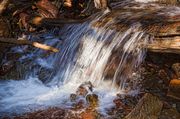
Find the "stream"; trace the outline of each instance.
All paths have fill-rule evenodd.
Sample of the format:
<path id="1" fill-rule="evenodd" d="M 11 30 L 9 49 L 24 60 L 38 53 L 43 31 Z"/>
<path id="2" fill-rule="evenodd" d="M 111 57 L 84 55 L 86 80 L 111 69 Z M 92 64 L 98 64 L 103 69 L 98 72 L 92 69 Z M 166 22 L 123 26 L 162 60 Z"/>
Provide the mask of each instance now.
<path id="1" fill-rule="evenodd" d="M 14 47 L 10 52 L 23 53 L 26 54 L 18 59 L 18 61 L 21 67 L 17 68 L 21 71 L 21 80 L 0 80 L 0 117 L 6 115 L 21 114 L 51 107 L 71 108 L 72 104 L 70 100 L 70 94 L 75 94 L 80 85 L 86 82 L 90 82 L 93 86 L 93 90 L 88 92 L 88 94 L 92 93 L 98 95 L 99 103 L 97 110 L 102 114 L 106 115 L 106 110 L 114 106 L 113 100 L 117 94 L 128 95 L 137 95 L 140 91 L 140 87 L 138 84 L 141 79 L 141 75 L 138 69 L 146 55 L 146 49 L 144 48 L 149 42 L 153 42 L 152 40 L 153 36 L 152 36 L 142 29 L 142 24 L 138 21 L 134 21 L 126 29 L 119 31 L 110 27 L 117 23 L 117 18 L 119 21 L 127 19 L 127 21 L 133 16 L 133 12 L 127 12 L 125 11 L 119 16 L 114 17 L 104 24 L 103 27 L 97 27 L 93 25 L 107 15 L 102 13 L 97 13 L 91 21 L 88 21 L 82 24 L 76 24 L 66 25 L 62 28 L 53 30 L 48 33 L 45 33 L 38 35 L 44 43 L 55 47 L 61 50 L 57 53 L 48 53 L 39 49 L 32 49 L 33 52 L 25 53 L 24 47 Z M 147 7 L 146 3 L 137 3 L 143 0 L 136 0 L 134 8 L 138 8 Z M 126 4 L 128 1 L 115 3 L 114 6 L 127 8 L 130 7 Z M 108 67 L 111 67 L 112 65 L 116 65 L 112 76 L 107 77 Z M 32 35 L 33 36 L 25 36 L 33 41 L 37 37 Z M 112 64 L 114 55 L 118 57 L 116 63 Z M 152 4 L 153 8 L 161 9 L 159 5 Z M 173 10 L 178 8 L 169 8 Z M 167 11 L 163 12 L 167 14 Z M 178 14 L 175 11 L 174 14 Z"/>

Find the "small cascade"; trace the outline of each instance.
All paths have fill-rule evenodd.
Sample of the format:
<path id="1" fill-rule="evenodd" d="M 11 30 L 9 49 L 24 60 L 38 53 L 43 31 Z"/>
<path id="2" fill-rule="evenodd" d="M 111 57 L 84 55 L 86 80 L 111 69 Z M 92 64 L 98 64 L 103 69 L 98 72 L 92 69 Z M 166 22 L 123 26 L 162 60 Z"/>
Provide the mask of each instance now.
<path id="1" fill-rule="evenodd" d="M 16 81 L 11 80 L 1 82 L 0 91 L 1 98 L 0 103 L 0 112 L 13 112 L 17 110 L 20 112 L 20 109 L 25 112 L 31 110 L 38 105 L 39 107 L 43 107 L 55 105 L 62 105 L 67 106 L 68 102 L 66 102 L 68 99 L 70 94 L 75 92 L 80 85 L 85 82 L 90 81 L 94 86 L 94 90 L 97 94 L 101 95 L 101 102 L 103 106 L 105 102 L 108 104 L 112 104 L 109 98 L 115 96 L 115 94 L 120 92 L 125 89 L 126 85 L 126 80 L 131 78 L 134 72 L 142 61 L 144 57 L 144 51 L 139 44 L 146 44 L 149 37 L 144 32 L 140 30 L 141 24 L 135 24 L 126 31 L 118 32 L 114 30 L 108 29 L 108 25 L 113 24 L 113 21 L 108 22 L 103 28 L 92 27 L 92 24 L 98 19 L 96 19 L 89 24 L 85 23 L 81 25 L 74 25 L 66 26 L 62 31 L 61 29 L 59 33 L 64 40 L 59 46 L 60 52 L 43 59 L 38 57 L 34 58 L 31 62 L 32 65 L 37 65 L 36 68 L 30 67 L 30 71 L 26 75 L 27 79 Z M 115 74 L 111 79 L 106 79 L 105 74 L 105 70 L 114 51 L 118 51 L 120 58 Z M 45 75 L 50 75 L 48 79 L 47 78 L 44 85 L 38 78 L 38 73 L 43 67 L 54 70 L 49 74 Z M 37 50 L 33 54 L 37 55 L 44 52 Z M 21 58 L 22 61 L 28 59 L 28 55 L 25 59 Z M 129 66 L 127 70 L 127 65 Z M 48 39 L 48 36 L 45 37 Z"/>

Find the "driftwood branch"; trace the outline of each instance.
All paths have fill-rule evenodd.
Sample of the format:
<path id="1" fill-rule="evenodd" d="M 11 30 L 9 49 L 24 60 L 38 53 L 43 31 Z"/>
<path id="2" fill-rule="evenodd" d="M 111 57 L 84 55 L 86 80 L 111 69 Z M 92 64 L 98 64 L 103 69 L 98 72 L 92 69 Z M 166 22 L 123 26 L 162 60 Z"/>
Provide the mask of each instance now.
<path id="1" fill-rule="evenodd" d="M 5 11 L 10 2 L 10 0 L 2 0 L 2 2 L 0 2 L 0 15 Z"/>
<path id="2" fill-rule="evenodd" d="M 167 53 L 171 53 L 180 54 L 180 37 L 178 36 L 176 37 L 170 38 L 172 37 L 164 38 L 156 38 L 153 43 L 149 44 L 148 45 L 147 47 L 148 51 L 154 52 Z"/>
<path id="3" fill-rule="evenodd" d="M 49 51 L 54 52 L 58 52 L 59 50 L 53 47 L 43 44 L 37 42 L 33 42 L 25 39 L 19 40 L 18 40 L 14 38 L 0 38 L 0 42 L 5 43 L 11 44 L 24 45 L 30 45 L 34 47 Z"/>

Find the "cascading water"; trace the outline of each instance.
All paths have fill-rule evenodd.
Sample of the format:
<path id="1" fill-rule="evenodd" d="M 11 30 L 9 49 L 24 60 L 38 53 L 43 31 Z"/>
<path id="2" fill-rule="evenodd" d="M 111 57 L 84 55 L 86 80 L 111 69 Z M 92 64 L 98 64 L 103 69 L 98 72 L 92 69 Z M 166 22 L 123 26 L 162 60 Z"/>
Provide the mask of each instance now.
<path id="1" fill-rule="evenodd" d="M 67 26 L 62 30 L 60 31 L 61 37 L 65 40 L 59 45 L 60 52 L 58 53 L 43 59 L 38 57 L 32 60 L 32 65 L 38 64 L 39 66 L 26 75 L 27 79 L 16 81 L 11 80 L 9 81 L 1 81 L 0 86 L 0 112 L 3 113 L 11 112 L 12 113 L 18 113 L 24 111 L 29 111 L 35 107 L 36 108 L 40 106 L 52 106 L 61 105 L 68 106 L 68 99 L 70 94 L 75 92 L 79 85 L 80 85 L 84 82 L 89 81 L 95 86 L 94 92 L 96 92 L 100 97 L 101 103 L 100 105 L 108 106 L 112 100 L 116 93 L 121 91 L 114 88 L 116 84 L 116 80 L 120 78 L 120 86 L 121 90 L 124 89 L 125 81 L 131 74 L 125 74 L 120 77 L 117 76 L 122 71 L 122 67 L 126 67 L 127 62 L 131 61 L 133 65 L 132 64 L 131 68 L 136 68 L 141 62 L 143 58 L 144 54 L 138 44 L 143 42 L 145 43 L 148 41 L 143 38 L 145 34 L 140 30 L 140 24 L 135 24 L 130 28 L 126 31 L 122 32 L 118 32 L 105 28 L 97 28 L 90 26 L 94 21 L 89 24 L 85 23 L 81 25 L 73 25 Z M 113 79 L 110 81 L 105 81 L 104 72 L 109 59 L 111 57 L 112 51 L 121 48 L 123 53 L 118 55 L 122 55 L 119 64 Z M 38 73 L 43 67 L 55 70 L 51 73 L 46 75 L 53 75 L 46 81 L 46 85 L 41 82 L 37 77 Z M 33 54 L 37 54 L 44 53 L 38 50 Z M 108 22 L 105 26 L 109 25 L 113 22 Z M 130 61 L 130 57 L 135 59 Z M 20 60 L 25 60 L 25 58 Z"/>
<path id="2" fill-rule="evenodd" d="M 141 30 L 141 24 L 137 21 L 130 25 L 126 30 L 120 31 L 116 31 L 115 29 L 111 29 L 111 25 L 115 24 L 115 19 L 110 19 L 102 28 L 93 27 L 93 24 L 99 20 L 102 16 L 95 18 L 92 22 L 88 22 L 81 24 L 64 26 L 58 33 L 61 36 L 57 38 L 52 38 L 53 35 L 49 34 L 42 35 L 41 38 L 45 39 L 47 44 L 54 45 L 60 49 L 59 53 L 46 56 L 46 52 L 39 50 L 35 50 L 34 52 L 20 58 L 19 60 L 22 64 L 28 61 L 29 65 L 23 64 L 27 71 L 22 76 L 23 79 L 18 81 L 12 80 L 0 81 L 0 115 L 15 113 L 23 113 L 38 109 L 42 109 L 51 106 L 59 106 L 67 108 L 71 105 L 69 98 L 70 94 L 75 93 L 78 87 L 83 83 L 89 81 L 95 86 L 93 92 L 99 96 L 99 110 L 103 111 L 107 108 L 113 106 L 112 100 L 116 95 L 118 93 L 125 93 L 125 89 L 129 91 L 128 93 L 135 93 L 137 89 L 135 81 L 132 86 L 129 86 L 130 82 L 135 78 L 138 67 L 144 59 L 145 51 L 142 46 L 146 45 L 149 42 L 150 36 Z M 108 78 L 105 75 L 105 71 L 115 51 L 118 53 L 119 58 L 115 72 L 112 78 Z M 39 81 L 39 74 L 45 69 L 47 70 Z M 124 19 L 130 17 L 129 11 L 127 15 L 122 14 L 121 18 Z M 17 52 L 17 48 L 12 50 Z"/>

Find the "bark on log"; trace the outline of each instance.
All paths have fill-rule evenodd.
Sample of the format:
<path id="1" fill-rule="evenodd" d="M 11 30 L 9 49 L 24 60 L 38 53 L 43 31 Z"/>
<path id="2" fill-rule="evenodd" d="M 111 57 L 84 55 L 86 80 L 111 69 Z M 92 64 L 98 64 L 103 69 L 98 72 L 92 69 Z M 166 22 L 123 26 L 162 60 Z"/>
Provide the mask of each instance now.
<path id="1" fill-rule="evenodd" d="M 10 0 L 2 0 L 2 2 L 0 2 L 0 16 L 2 14 L 9 4 L 10 2 Z"/>
<path id="2" fill-rule="evenodd" d="M 180 54 L 180 38 L 178 35 L 177 37 L 171 38 L 170 37 L 166 38 L 155 38 L 153 43 L 149 44 L 148 45 L 147 47 L 148 51 L 154 52 L 167 53 L 171 53 Z"/>
<path id="3" fill-rule="evenodd" d="M 22 45 L 30 45 L 34 47 L 49 51 L 54 52 L 58 52 L 59 50 L 53 47 L 43 44 L 37 42 L 33 42 L 25 39 L 19 40 L 18 40 L 14 38 L 0 38 L 0 42 L 5 43 L 11 44 Z"/>
<path id="4" fill-rule="evenodd" d="M 141 99 L 137 105 L 125 118 L 126 119 L 158 119 L 159 116 L 162 108 L 163 104 L 157 97 L 152 95 L 153 94 L 145 94 L 145 96 Z"/>

